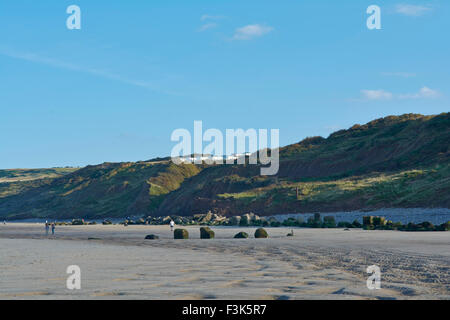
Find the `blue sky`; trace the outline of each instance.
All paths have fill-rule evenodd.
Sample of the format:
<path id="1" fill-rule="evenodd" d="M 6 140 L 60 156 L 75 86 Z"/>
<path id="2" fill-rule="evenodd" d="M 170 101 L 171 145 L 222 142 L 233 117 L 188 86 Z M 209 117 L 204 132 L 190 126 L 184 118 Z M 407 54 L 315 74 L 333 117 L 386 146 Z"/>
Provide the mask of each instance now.
<path id="1" fill-rule="evenodd" d="M 286 145 L 314 135 L 328 136 L 331 132 L 388 115 L 408 113 L 436 114 L 450 110 L 450 40 L 450 2 L 445 0 L 401 1 L 312 1 L 221 0 L 215 1 L 103 1 L 97 0 L 41 1 L 1 0 L 0 8 L 0 168 L 80 166 L 105 162 L 146 160 L 158 156 L 168 156 L 175 143 L 170 141 L 171 132 L 178 128 L 193 129 L 193 120 L 202 120 L 204 128 L 258 128 L 280 128 L 280 145 Z M 373 4 L 381 7 L 382 30 L 368 30 L 366 8 Z M 81 30 L 68 30 L 66 8 L 73 3 L 81 8 Z"/>

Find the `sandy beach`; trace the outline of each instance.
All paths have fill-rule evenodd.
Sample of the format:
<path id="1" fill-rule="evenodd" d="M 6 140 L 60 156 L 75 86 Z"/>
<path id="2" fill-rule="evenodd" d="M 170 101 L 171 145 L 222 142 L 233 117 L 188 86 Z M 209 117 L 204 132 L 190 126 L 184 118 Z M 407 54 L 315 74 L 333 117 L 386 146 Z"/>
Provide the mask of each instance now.
<path id="1" fill-rule="evenodd" d="M 200 240 L 198 226 L 186 227 L 190 234 L 190 240 L 173 240 L 169 226 L 125 226 L 120 225 L 58 226 L 55 236 L 46 236 L 43 224 L 21 223 L 13 223 L 0 226 L 0 299 L 450 299 L 450 232 L 415 232 L 347 230 L 339 229 L 306 229 L 294 228 L 294 237 L 285 237 L 292 228 L 267 228 L 270 239 L 253 239 L 255 228 L 229 227 L 212 227 L 216 234 L 216 239 Z M 81 269 L 81 290 L 68 290 L 66 286 L 66 268 L 70 265 L 78 265 Z M 369 290 L 366 285 L 367 276 L 366 267 L 377 264 L 381 269 L 381 290 Z M 245 231 L 251 235 L 249 239 L 232 239 L 238 231 Z M 146 234 L 157 234 L 160 240 L 144 240 Z"/>

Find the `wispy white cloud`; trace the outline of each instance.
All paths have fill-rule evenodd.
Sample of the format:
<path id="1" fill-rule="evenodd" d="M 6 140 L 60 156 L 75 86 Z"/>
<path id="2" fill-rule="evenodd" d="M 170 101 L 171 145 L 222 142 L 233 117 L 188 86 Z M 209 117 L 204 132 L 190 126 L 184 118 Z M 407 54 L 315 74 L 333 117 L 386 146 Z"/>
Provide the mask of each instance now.
<path id="1" fill-rule="evenodd" d="M 232 39 L 235 40 L 250 40 L 254 38 L 260 37 L 271 32 L 273 29 L 273 27 L 261 25 L 259 24 L 252 24 L 254 25 L 249 25 L 239 28 L 236 29 L 234 35 Z"/>
<path id="2" fill-rule="evenodd" d="M 219 15 L 215 15 L 205 14 L 201 16 L 200 20 L 204 22 L 204 24 L 196 31 L 201 32 L 208 30 L 218 27 L 219 25 L 216 21 L 220 20 L 225 18 L 225 16 Z"/>
<path id="3" fill-rule="evenodd" d="M 213 15 L 206 14 L 202 15 L 200 19 L 201 21 L 210 20 L 220 20 L 225 18 L 225 16 L 219 15 Z"/>
<path id="4" fill-rule="evenodd" d="M 152 83 L 149 82 L 132 79 L 113 73 L 107 71 L 94 68 L 85 67 L 70 63 L 65 62 L 57 59 L 51 58 L 46 57 L 31 53 L 18 52 L 10 49 L 0 48 L 0 55 L 7 56 L 11 58 L 32 62 L 47 65 L 52 67 L 80 72 L 90 74 L 99 77 L 103 78 L 122 82 L 131 85 L 149 89 L 158 92 L 171 95 L 178 95 L 177 93 L 165 90 L 162 89 Z"/>
<path id="5" fill-rule="evenodd" d="M 216 23 L 208 23 L 203 25 L 197 30 L 200 32 L 201 32 L 211 29 L 215 28 L 219 25 Z"/>
<path id="6" fill-rule="evenodd" d="M 387 91 L 383 90 L 361 90 L 361 93 L 364 98 L 368 100 L 389 100 L 393 98 L 393 94 Z"/>
<path id="7" fill-rule="evenodd" d="M 426 87 L 422 87 L 418 92 L 409 94 L 402 94 L 397 97 L 400 99 L 413 99 L 432 98 L 438 98 L 440 95 L 440 93 L 436 90 L 431 89 L 425 86 Z"/>
<path id="8" fill-rule="evenodd" d="M 391 92 L 382 89 L 376 90 L 361 90 L 361 95 L 363 100 L 368 101 L 385 100 L 402 99 L 400 100 L 411 99 L 430 99 L 437 98 L 441 95 L 438 90 L 431 89 L 427 86 L 423 86 L 419 91 L 413 93 L 399 94 L 395 94 Z"/>
<path id="9" fill-rule="evenodd" d="M 415 73 L 403 72 L 381 72 L 381 75 L 385 76 L 400 77 L 406 78 L 415 77 L 416 75 Z"/>
<path id="10" fill-rule="evenodd" d="M 397 4 L 395 8 L 396 13 L 408 16 L 413 16 L 415 17 L 424 15 L 426 13 L 431 11 L 433 9 L 430 6 L 406 4 Z"/>

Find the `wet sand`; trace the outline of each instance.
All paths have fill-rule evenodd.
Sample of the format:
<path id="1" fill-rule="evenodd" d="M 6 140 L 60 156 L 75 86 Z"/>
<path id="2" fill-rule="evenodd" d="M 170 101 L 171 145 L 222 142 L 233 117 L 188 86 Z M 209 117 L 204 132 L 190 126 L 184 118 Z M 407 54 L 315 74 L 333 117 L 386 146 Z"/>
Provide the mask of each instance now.
<path id="1" fill-rule="evenodd" d="M 200 240 L 198 226 L 185 227 L 189 230 L 191 240 L 173 240 L 169 226 L 125 226 L 120 225 L 58 226 L 55 236 L 45 236 L 43 225 L 27 223 L 0 225 L 0 299 L 450 299 L 450 232 L 420 232 L 374 231 L 333 229 L 267 228 L 270 239 L 252 239 L 255 228 L 227 227 L 212 227 L 216 234 L 216 239 Z M 81 290 L 67 290 L 66 285 L 66 268 L 70 265 L 78 265 L 81 269 Z M 367 276 L 366 267 L 377 264 L 381 269 L 381 290 L 369 290 L 366 285 Z M 245 231 L 251 235 L 249 239 L 232 239 L 238 231 Z M 160 240 L 143 240 L 148 233 L 160 236 Z M 285 236 L 292 229 L 295 237 Z"/>

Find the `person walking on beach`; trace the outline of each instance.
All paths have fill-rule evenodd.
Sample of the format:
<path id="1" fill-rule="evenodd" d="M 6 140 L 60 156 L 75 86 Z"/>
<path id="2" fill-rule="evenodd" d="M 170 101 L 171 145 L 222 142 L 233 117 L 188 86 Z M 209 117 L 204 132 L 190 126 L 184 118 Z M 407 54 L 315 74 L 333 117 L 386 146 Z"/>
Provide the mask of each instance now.
<path id="1" fill-rule="evenodd" d="M 55 233 L 55 223 L 52 223 L 51 226 L 52 235 L 56 234 Z"/>
<path id="2" fill-rule="evenodd" d="M 171 231 L 173 231 L 174 225 L 175 224 L 173 220 L 172 221 L 171 219 L 170 224 Z"/>
<path id="3" fill-rule="evenodd" d="M 45 223 L 45 227 L 46 235 L 47 237 L 49 233 L 49 224 L 47 220 Z"/>

